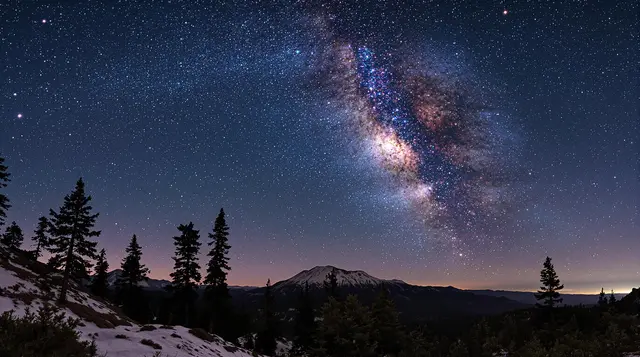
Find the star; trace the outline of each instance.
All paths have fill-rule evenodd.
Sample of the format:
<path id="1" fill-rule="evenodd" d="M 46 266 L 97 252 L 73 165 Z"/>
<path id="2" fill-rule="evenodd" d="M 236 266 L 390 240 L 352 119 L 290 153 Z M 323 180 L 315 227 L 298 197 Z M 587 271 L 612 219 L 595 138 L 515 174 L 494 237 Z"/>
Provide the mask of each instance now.
<path id="1" fill-rule="evenodd" d="M 47 23 L 47 19 L 42 19 L 42 21 L 40 21 L 44 24 L 45 24 Z"/>
<path id="2" fill-rule="evenodd" d="M 18 113 L 17 115 L 17 119 L 18 117 L 19 119 L 23 117 L 23 114 L 22 113 Z"/>
<path id="3" fill-rule="evenodd" d="M 506 15 L 510 12 L 506 9 L 504 9 L 502 12 L 503 15 Z"/>

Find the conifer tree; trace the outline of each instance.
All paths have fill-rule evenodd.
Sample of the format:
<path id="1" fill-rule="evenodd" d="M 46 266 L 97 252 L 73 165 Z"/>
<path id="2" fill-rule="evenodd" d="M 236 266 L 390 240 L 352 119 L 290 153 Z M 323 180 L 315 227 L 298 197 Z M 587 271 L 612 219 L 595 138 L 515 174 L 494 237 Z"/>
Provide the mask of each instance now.
<path id="1" fill-rule="evenodd" d="M 127 254 L 123 259 L 121 265 L 122 271 L 116 282 L 117 286 L 124 289 L 132 289 L 137 286 L 142 282 L 148 280 L 149 269 L 145 267 L 145 265 L 141 264 L 141 259 L 142 253 L 140 245 L 138 244 L 136 235 L 134 234 L 131 239 L 129 244 L 125 250 Z"/>
<path id="2" fill-rule="evenodd" d="M 105 297 L 107 293 L 108 287 L 108 273 L 109 265 L 106 259 L 106 253 L 104 249 L 101 249 L 96 263 L 94 267 L 94 275 L 93 279 L 91 283 L 91 289 L 92 293 L 96 295 L 101 297 Z"/>
<path id="3" fill-rule="evenodd" d="M 148 308 L 145 294 L 139 284 L 148 280 L 149 269 L 144 266 L 141 262 L 142 252 L 140 245 L 138 244 L 136 235 L 134 234 L 131 239 L 129 244 L 125 250 L 127 254 L 123 259 L 121 265 L 122 272 L 116 281 L 116 296 L 118 301 L 122 303 L 124 312 L 132 318 L 144 323 L 146 321 Z"/>
<path id="4" fill-rule="evenodd" d="M 614 305 L 617 301 L 616 296 L 615 298 L 614 292 L 612 289 L 611 292 L 609 299 L 609 303 L 610 305 Z"/>
<path id="5" fill-rule="evenodd" d="M 308 283 L 302 288 L 298 300 L 297 313 L 295 323 L 293 346 L 292 350 L 294 355 L 303 355 L 312 348 L 316 326 L 315 323 L 314 311 Z"/>
<path id="6" fill-rule="evenodd" d="M 11 207 L 10 201 L 6 195 L 0 192 L 0 227 L 5 223 L 4 219 L 6 218 L 6 214 L 7 210 Z M 7 172 L 8 168 L 4 163 L 5 159 L 0 156 L 0 189 L 7 187 L 7 183 L 10 182 L 10 173 Z"/>
<path id="7" fill-rule="evenodd" d="M 604 294 L 604 290 L 602 287 L 601 292 L 599 295 L 598 302 L 598 306 L 600 306 L 602 307 L 607 305 L 608 304 L 608 300 L 605 293 Z"/>
<path id="8" fill-rule="evenodd" d="M 172 279 L 171 289 L 174 293 L 174 297 L 180 305 L 184 307 L 184 315 L 185 325 L 189 326 L 193 303 L 197 297 L 197 286 L 201 279 L 200 268 L 197 257 L 201 244 L 199 241 L 199 230 L 194 230 L 194 226 L 191 222 L 187 225 L 181 224 L 178 228 L 182 235 L 173 237 L 176 249 L 174 259 L 174 270 L 170 275 Z"/>
<path id="9" fill-rule="evenodd" d="M 31 240 L 35 243 L 36 247 L 33 254 L 36 261 L 42 255 L 42 251 L 46 249 L 50 243 L 50 239 L 48 235 L 49 227 L 49 223 L 48 219 L 44 216 L 39 218 L 37 227 Z"/>
<path id="10" fill-rule="evenodd" d="M 64 269 L 59 299 L 60 303 L 66 301 L 66 295 L 70 279 L 78 279 L 88 277 L 87 269 L 92 265 L 87 259 L 96 259 L 96 242 L 91 242 L 89 238 L 100 236 L 100 231 L 93 230 L 98 213 L 91 214 L 92 208 L 89 204 L 91 196 L 85 196 L 85 186 L 83 180 L 79 179 L 73 192 L 65 196 L 63 204 L 57 212 L 50 210 L 50 230 L 51 236 L 49 250 L 52 254 L 49 264 L 56 269 Z"/>
<path id="11" fill-rule="evenodd" d="M 404 337 L 401 324 L 399 319 L 399 315 L 392 300 L 390 299 L 388 290 L 384 287 L 372 305 L 371 312 L 373 327 L 372 337 L 376 343 L 376 350 L 380 356 L 396 356 L 400 351 L 402 347 L 401 343 Z"/>
<path id="12" fill-rule="evenodd" d="M 270 279 L 269 279 L 266 284 L 264 296 L 264 304 L 262 316 L 262 321 L 263 325 L 257 335 L 255 345 L 256 343 L 256 348 L 259 353 L 269 356 L 273 356 L 275 353 L 277 345 L 276 339 L 277 335 L 277 322 L 274 313 L 274 301 L 272 293 Z"/>
<path id="13" fill-rule="evenodd" d="M 311 356 L 316 357 L 370 357 L 379 356 L 375 350 L 375 342 L 373 338 L 373 323 L 370 310 L 361 304 L 355 295 L 348 295 L 344 301 L 338 301 L 333 298 L 329 298 L 328 302 L 324 304 L 321 314 L 321 318 L 316 331 L 316 340 L 317 346 L 311 350 Z"/>
<path id="14" fill-rule="evenodd" d="M 0 243 L 11 249 L 19 249 L 24 239 L 24 236 L 21 228 L 17 225 L 15 221 L 10 224 L 12 225 L 7 226 L 4 234 L 0 238 Z"/>
<path id="15" fill-rule="evenodd" d="M 542 284 L 539 291 L 534 295 L 538 301 L 542 301 L 542 304 L 536 303 L 537 307 L 553 308 L 557 304 L 562 302 L 563 300 L 560 295 L 559 291 L 563 289 L 564 285 L 560 284 L 560 281 L 549 256 L 548 258 L 547 256 L 540 274 L 541 276 L 540 281 Z"/>
<path id="16" fill-rule="evenodd" d="M 228 263 L 229 259 L 228 255 L 230 247 L 228 243 L 229 228 L 226 223 L 224 210 L 221 208 L 214 224 L 213 232 L 208 235 L 211 240 L 208 245 L 213 247 L 207 255 L 210 257 L 207 267 L 207 271 L 204 282 L 205 286 L 205 304 L 208 308 L 208 312 L 209 328 L 210 332 L 225 336 L 223 329 L 225 317 L 229 315 L 229 309 L 231 308 L 229 291 L 227 283 L 227 275 L 230 270 Z"/>
<path id="17" fill-rule="evenodd" d="M 330 272 L 327 275 L 324 282 L 323 283 L 324 288 L 327 293 L 328 297 L 334 297 L 332 298 L 337 299 L 339 298 L 337 277 L 335 268 L 332 268 Z"/>

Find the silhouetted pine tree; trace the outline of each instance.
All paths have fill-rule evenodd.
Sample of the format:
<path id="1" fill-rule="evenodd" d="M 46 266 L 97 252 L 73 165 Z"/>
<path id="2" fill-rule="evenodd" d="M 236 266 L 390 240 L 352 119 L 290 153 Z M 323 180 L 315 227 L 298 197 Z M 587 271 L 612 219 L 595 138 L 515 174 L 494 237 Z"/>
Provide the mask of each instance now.
<path id="1" fill-rule="evenodd" d="M 6 195 L 0 192 L 0 226 L 4 225 L 7 211 L 11 206 L 9 203 L 10 201 Z M 0 189 L 7 187 L 7 183 L 10 182 L 10 174 L 7 172 L 8 168 L 4 163 L 5 159 L 0 156 Z"/>
<path id="2" fill-rule="evenodd" d="M 0 238 L 0 243 L 1 243 L 11 249 L 19 249 L 24 239 L 24 236 L 21 228 L 17 225 L 15 221 L 10 224 L 12 225 L 7 226 L 4 234 Z"/>
<path id="3" fill-rule="evenodd" d="M 183 307 L 185 326 L 189 326 L 191 320 L 190 316 L 193 312 L 193 304 L 197 297 L 197 287 L 201 279 L 200 268 L 197 257 L 201 244 L 199 241 L 199 230 L 194 230 L 194 226 L 191 222 L 187 225 L 181 224 L 178 228 L 182 235 L 173 237 L 176 249 L 174 259 L 174 270 L 170 275 L 172 279 L 172 283 L 170 289 L 173 291 L 175 300 L 178 305 Z"/>
<path id="4" fill-rule="evenodd" d="M 337 279 L 336 270 L 337 269 L 333 268 L 332 269 L 327 275 L 324 282 L 323 283 L 324 288 L 328 296 L 337 299 L 339 298 L 338 283 Z"/>
<path id="5" fill-rule="evenodd" d="M 274 313 L 274 301 L 271 289 L 270 278 L 267 282 L 264 295 L 264 305 L 262 315 L 262 321 L 263 325 L 257 335 L 255 343 L 258 353 L 270 356 L 274 356 L 277 345 L 276 336 L 277 338 L 277 322 Z"/>
<path id="6" fill-rule="evenodd" d="M 94 273 L 95 273 L 90 286 L 92 293 L 96 295 L 101 297 L 105 297 L 107 293 L 108 287 L 108 273 L 109 265 L 106 259 L 106 253 L 103 248 L 99 253 L 97 261 L 94 268 Z"/>
<path id="7" fill-rule="evenodd" d="M 598 302 L 598 306 L 600 306 L 602 307 L 607 305 L 608 304 L 608 300 L 605 293 L 604 294 L 604 290 L 602 287 L 601 292 L 599 295 Z"/>
<path id="8" fill-rule="evenodd" d="M 208 235 L 211 240 L 208 245 L 213 247 L 207 255 L 210 257 L 204 282 L 206 286 L 204 296 L 205 304 L 208 316 L 208 327 L 211 333 L 215 333 L 227 338 L 225 328 L 229 319 L 231 306 L 230 300 L 231 298 L 227 284 L 227 274 L 231 269 L 228 264 L 229 260 L 228 254 L 230 247 L 228 243 L 229 228 L 226 223 L 224 209 L 220 209 L 219 215 L 217 217 L 214 224 L 213 232 Z"/>
<path id="9" fill-rule="evenodd" d="M 376 344 L 376 351 L 378 356 L 397 356 L 402 347 L 402 341 L 404 337 L 401 324 L 399 320 L 399 315 L 392 300 L 390 299 L 388 290 L 384 287 L 372 305 L 371 312 L 373 327 L 372 337 Z"/>
<path id="10" fill-rule="evenodd" d="M 314 357 L 368 357 L 379 356 L 375 350 L 375 343 L 373 337 L 373 323 L 370 310 L 363 306 L 354 295 L 350 295 L 343 301 L 339 301 L 331 297 L 324 305 L 321 312 L 316 334 L 316 340 L 317 346 L 311 350 L 310 355 Z"/>
<path id="11" fill-rule="evenodd" d="M 34 259 L 36 260 L 42 255 L 42 251 L 47 249 L 50 243 L 50 239 L 48 235 L 49 227 L 49 223 L 48 219 L 44 216 L 39 218 L 37 227 L 31 240 L 35 243 L 36 248 L 33 252 Z"/>
<path id="12" fill-rule="evenodd" d="M 306 283 L 299 296 L 297 310 L 297 314 L 295 322 L 293 346 L 293 355 L 303 355 L 308 351 L 309 351 L 313 344 L 315 331 L 315 319 L 313 305 L 309 289 L 308 283 Z"/>
<path id="13" fill-rule="evenodd" d="M 96 259 L 96 243 L 87 239 L 100 236 L 100 231 L 92 230 L 99 213 L 91 214 L 92 208 L 89 204 L 92 196 L 85 196 L 85 188 L 83 180 L 79 179 L 73 192 L 69 195 L 65 196 L 63 204 L 58 211 L 50 210 L 50 230 L 51 236 L 49 250 L 52 254 L 49 264 L 56 269 L 64 268 L 63 277 L 59 299 L 60 302 L 65 302 L 69 279 L 78 279 L 88 277 L 87 269 L 92 265 L 87 259 Z"/>
<path id="14" fill-rule="evenodd" d="M 145 265 L 141 264 L 141 259 L 142 253 L 140 245 L 138 244 L 136 235 L 134 234 L 131 239 L 129 244 L 125 250 L 127 254 L 123 259 L 121 265 L 122 272 L 116 282 L 118 288 L 125 289 L 133 289 L 134 287 L 138 287 L 141 282 L 148 280 L 149 269 L 145 267 Z"/>
<path id="15" fill-rule="evenodd" d="M 612 305 L 613 305 L 617 302 L 617 298 L 615 297 L 614 292 L 612 289 L 611 292 L 609 299 L 609 304 Z"/>
<path id="16" fill-rule="evenodd" d="M 542 301 L 542 304 L 536 303 L 537 307 L 553 308 L 557 303 L 561 303 L 563 301 L 558 291 L 563 289 L 564 285 L 560 284 L 560 281 L 549 256 L 548 258 L 547 256 L 540 274 L 541 276 L 540 281 L 542 284 L 539 291 L 534 295 L 538 301 Z"/>
<path id="17" fill-rule="evenodd" d="M 144 266 L 141 262 L 142 251 L 140 245 L 138 244 L 136 235 L 134 234 L 131 239 L 129 244 L 125 250 L 127 254 L 123 259 L 121 263 L 122 272 L 116 281 L 116 298 L 122 304 L 124 312 L 132 318 L 140 322 L 146 322 L 147 318 L 148 306 L 146 296 L 139 284 L 148 280 L 149 269 Z"/>

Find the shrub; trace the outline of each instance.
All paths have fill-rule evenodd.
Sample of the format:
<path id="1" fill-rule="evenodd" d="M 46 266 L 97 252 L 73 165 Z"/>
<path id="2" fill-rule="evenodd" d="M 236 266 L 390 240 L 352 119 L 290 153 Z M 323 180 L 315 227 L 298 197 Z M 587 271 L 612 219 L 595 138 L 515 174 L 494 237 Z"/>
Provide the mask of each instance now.
<path id="1" fill-rule="evenodd" d="M 115 335 L 115 338 L 118 339 L 127 339 L 129 338 L 125 335 L 121 334 L 119 334 Z"/>
<path id="2" fill-rule="evenodd" d="M 35 314 L 28 309 L 23 317 L 16 317 L 12 311 L 4 312 L 0 317 L 0 356 L 7 357 L 20 357 L 24 356 L 37 357 L 94 357 L 98 355 L 94 343 L 79 340 L 79 334 L 75 330 L 79 325 L 79 320 L 68 318 L 55 307 L 45 304 Z"/>
<path id="3" fill-rule="evenodd" d="M 211 342 L 215 341 L 215 338 L 203 329 L 199 328 L 189 329 L 189 333 L 205 341 Z"/>
<path id="4" fill-rule="evenodd" d="M 156 330 L 156 327 L 155 327 L 151 325 L 145 325 L 140 328 L 140 332 L 147 331 L 152 331 Z"/>
<path id="5" fill-rule="evenodd" d="M 149 339 L 144 339 L 140 341 L 141 344 L 149 346 L 155 349 L 162 349 L 162 346 Z"/>

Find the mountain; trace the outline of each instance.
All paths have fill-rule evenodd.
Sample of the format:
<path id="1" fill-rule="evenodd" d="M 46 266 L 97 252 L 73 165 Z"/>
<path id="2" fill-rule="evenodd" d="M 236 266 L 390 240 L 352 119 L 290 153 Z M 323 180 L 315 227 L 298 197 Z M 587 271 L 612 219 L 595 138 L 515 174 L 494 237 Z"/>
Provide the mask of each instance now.
<path id="1" fill-rule="evenodd" d="M 279 282 L 274 285 L 274 290 L 292 286 L 303 286 L 307 284 L 311 287 L 323 287 L 326 279 L 327 275 L 333 271 L 336 275 L 338 286 L 343 287 L 359 287 L 378 286 L 383 284 L 404 283 L 400 280 L 385 280 L 374 277 L 363 271 L 349 271 L 331 266 L 317 266 L 309 270 L 305 270 L 288 279 Z"/>
<path id="2" fill-rule="evenodd" d="M 331 266 L 317 266 L 311 269 L 302 271 L 288 279 L 275 283 L 272 288 L 277 310 L 286 315 L 294 309 L 297 303 L 300 291 L 305 285 L 309 286 L 311 294 L 317 308 L 328 298 L 323 285 L 325 278 L 331 271 L 335 272 L 337 278 L 339 294 L 343 297 L 351 294 L 357 295 L 360 301 L 366 304 L 371 304 L 382 289 L 386 289 L 400 312 L 403 319 L 408 322 L 473 315 L 494 314 L 528 307 L 528 305 L 502 297 L 479 295 L 451 287 L 415 286 L 400 280 L 386 280 L 375 277 L 363 271 L 351 271 Z M 246 308 L 252 308 L 256 310 L 262 306 L 263 301 L 264 287 L 247 290 L 231 290 L 234 302 Z"/>
<path id="3" fill-rule="evenodd" d="M 478 295 L 483 295 L 497 297 L 504 297 L 524 304 L 533 305 L 537 302 L 533 292 L 512 291 L 496 290 L 465 290 Z M 597 303 L 599 294 L 570 294 L 560 293 L 563 300 L 562 304 L 571 305 L 593 305 Z M 614 294 L 618 300 L 622 299 L 627 294 Z"/>
<path id="4" fill-rule="evenodd" d="M 77 330 L 82 340 L 94 340 L 100 356 L 117 357 L 169 356 L 174 357 L 245 357 L 258 356 L 252 352 L 234 345 L 214 335 L 210 335 L 202 330 L 192 330 L 181 326 L 139 325 L 122 314 L 119 309 L 103 299 L 93 296 L 81 286 L 72 282 L 68 292 L 68 301 L 62 305 L 57 305 L 55 299 L 59 292 L 60 274 L 52 270 L 45 264 L 32 260 L 22 251 L 8 251 L 0 245 L 0 314 L 12 310 L 16 316 L 23 316 L 27 309 L 36 310 L 45 303 L 58 306 L 67 316 L 80 319 L 81 323 Z"/>
<path id="5" fill-rule="evenodd" d="M 152 279 L 150 278 L 146 281 L 140 282 L 139 286 L 144 289 L 155 290 L 161 290 L 165 288 L 171 282 L 167 280 L 157 279 Z M 117 269 L 110 271 L 107 275 L 107 281 L 109 287 L 114 287 L 117 280 L 122 273 L 122 269 Z"/>

